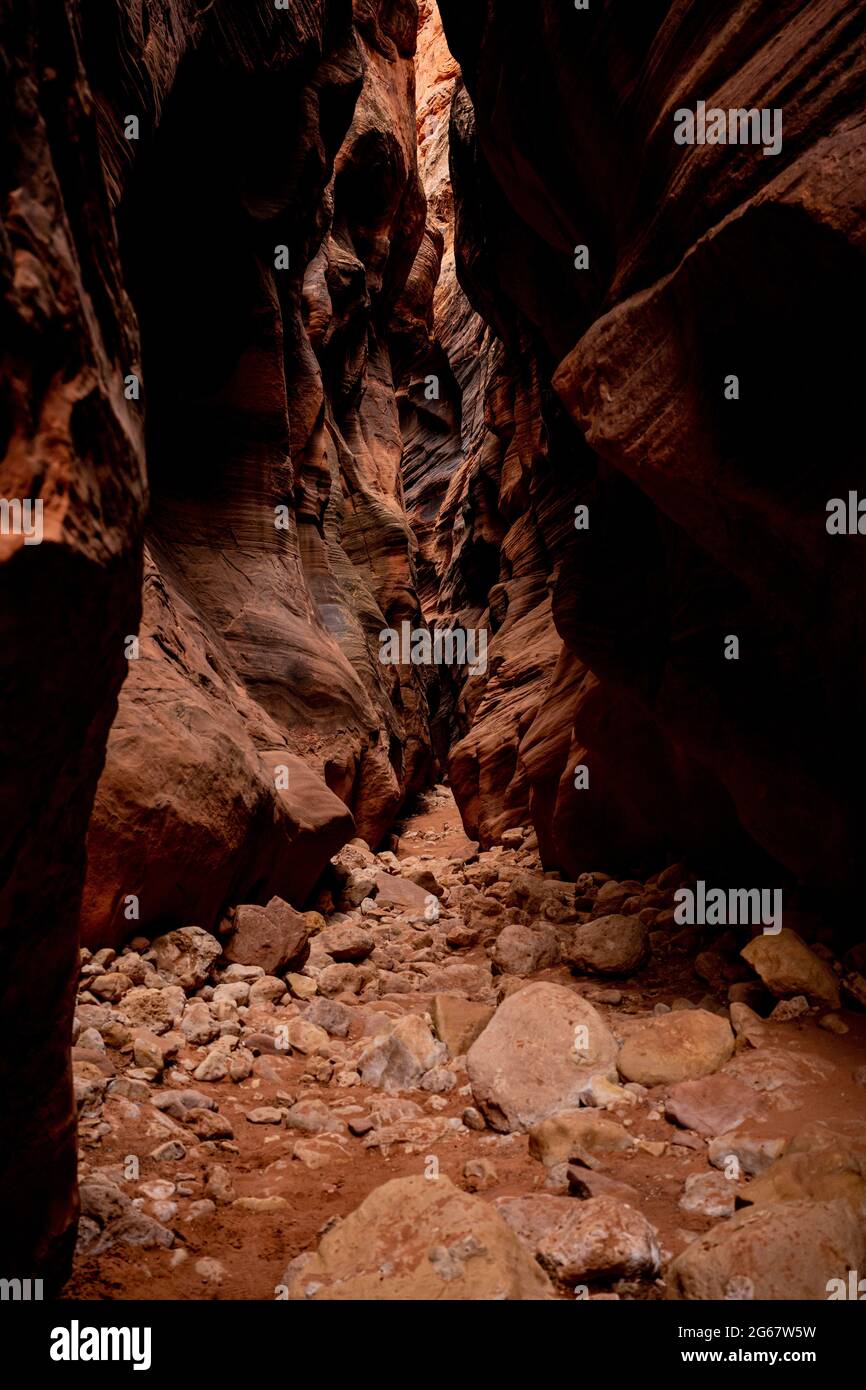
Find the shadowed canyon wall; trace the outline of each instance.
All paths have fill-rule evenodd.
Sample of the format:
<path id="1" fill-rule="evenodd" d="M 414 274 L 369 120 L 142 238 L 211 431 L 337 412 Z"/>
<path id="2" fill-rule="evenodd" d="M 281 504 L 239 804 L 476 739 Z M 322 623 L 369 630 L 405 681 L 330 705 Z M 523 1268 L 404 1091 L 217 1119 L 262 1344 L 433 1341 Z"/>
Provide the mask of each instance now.
<path id="1" fill-rule="evenodd" d="M 470 733 L 450 763 L 457 798 L 485 839 L 495 836 L 503 795 L 523 783 L 546 860 L 576 872 L 596 860 L 610 868 L 663 846 L 736 853 L 744 834 L 798 879 L 843 888 L 856 873 L 864 781 L 857 713 L 863 690 L 863 538 L 827 535 L 826 503 L 855 487 L 863 469 L 855 457 L 857 388 L 850 349 L 863 311 L 864 90 L 866 9 L 852 0 L 793 3 L 593 4 L 586 11 L 544 0 L 523 6 L 519 25 L 507 0 L 441 0 L 441 18 L 466 86 L 455 93 L 452 123 L 458 266 L 467 296 L 512 350 L 511 388 L 536 363 L 537 389 L 522 434 L 543 440 L 544 468 L 532 454 L 520 521 L 507 513 L 514 482 L 504 463 L 490 469 L 488 495 L 509 527 L 491 597 L 509 612 L 520 590 L 509 551 L 518 528 L 533 528 L 543 544 L 529 562 L 537 589 L 546 577 L 562 651 L 514 756 L 506 757 L 495 691 L 499 658 L 508 666 L 501 628 L 492 646 L 491 677 Z M 676 145 L 673 112 L 703 100 L 712 108 L 780 108 L 785 119 L 782 151 L 768 157 L 759 146 Z M 587 531 L 551 527 L 565 484 L 591 513 Z M 590 790 L 575 789 L 572 769 L 583 762 L 590 772 Z M 740 660 L 724 659 L 728 636 L 739 637 Z M 739 400 L 724 398 L 728 374 L 739 377 Z M 575 269 L 578 246 L 588 247 L 589 269 Z M 483 511 L 466 490 L 467 521 Z M 575 428 L 561 421 L 551 384 Z"/>
<path id="2" fill-rule="evenodd" d="M 435 676 L 377 663 L 381 627 L 419 614 L 400 472 L 401 442 L 389 350 L 395 310 L 422 238 L 426 205 L 417 174 L 413 61 L 417 16 L 414 0 L 294 0 L 284 9 L 229 0 L 46 6 L 10 0 L 1 4 L 7 155 L 3 197 L 3 496 L 43 500 L 44 543 L 0 536 L 3 640 L 2 881 L 0 885 L 3 1014 L 16 1054 L 3 1060 L 3 1274 L 63 1273 L 76 1220 L 74 1111 L 68 1049 L 80 906 L 83 940 L 95 946 L 189 922 L 215 928 L 227 906 L 279 894 L 301 905 L 330 856 L 355 833 L 379 842 L 404 799 L 435 770 L 427 712 Z"/>

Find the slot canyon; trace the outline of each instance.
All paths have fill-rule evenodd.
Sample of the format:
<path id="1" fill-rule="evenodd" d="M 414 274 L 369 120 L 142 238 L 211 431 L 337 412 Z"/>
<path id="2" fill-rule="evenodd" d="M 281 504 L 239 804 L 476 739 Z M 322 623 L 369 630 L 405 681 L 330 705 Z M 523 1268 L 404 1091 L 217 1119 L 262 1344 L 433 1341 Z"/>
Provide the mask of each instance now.
<path id="1" fill-rule="evenodd" d="M 105 0 L 0 0 L 4 151 L 0 188 L 0 995 L 0 1278 L 40 1278 L 58 1299 L 815 1300 L 866 1264 L 866 933 L 858 910 L 864 794 L 866 520 L 858 533 L 860 328 L 866 317 L 866 3 L 862 0 L 590 0 Z M 675 112 L 707 107 L 784 112 L 781 145 L 675 142 Z M 445 657 L 384 659 L 383 637 L 446 632 Z M 39 499 L 39 544 L 15 530 L 13 499 Z M 834 534 L 827 509 L 852 495 L 854 524 Z"/>

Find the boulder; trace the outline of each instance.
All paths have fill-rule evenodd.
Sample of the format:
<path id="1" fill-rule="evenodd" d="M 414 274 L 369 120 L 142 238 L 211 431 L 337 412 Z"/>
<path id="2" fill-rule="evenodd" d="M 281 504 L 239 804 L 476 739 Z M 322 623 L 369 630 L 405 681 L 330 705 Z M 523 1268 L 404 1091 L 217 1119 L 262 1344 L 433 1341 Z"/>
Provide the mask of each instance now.
<path id="1" fill-rule="evenodd" d="M 708 1160 L 714 1167 L 725 1168 L 731 1159 L 735 1159 L 740 1172 L 746 1176 L 755 1176 L 771 1166 L 786 1151 L 789 1141 L 785 1136 L 765 1136 L 760 1133 L 746 1133 L 721 1134 L 709 1143 L 707 1151 Z"/>
<path id="2" fill-rule="evenodd" d="M 559 964 L 560 950 L 556 932 L 550 927 L 531 928 L 521 924 L 513 923 L 504 928 L 489 949 L 490 958 L 501 973 L 523 978 L 540 970 Z"/>
<path id="3" fill-rule="evenodd" d="M 748 1208 L 691 1242 L 666 1269 L 666 1296 L 671 1299 L 724 1300 L 732 1297 L 773 1300 L 826 1300 L 829 1280 L 847 1277 L 848 1270 L 866 1268 L 866 1228 L 845 1200 L 819 1202 L 794 1201 Z"/>
<path id="4" fill-rule="evenodd" d="M 407 878 L 380 872 L 375 874 L 376 902 L 382 906 L 392 906 L 418 916 L 423 916 L 428 906 L 428 900 L 433 895 L 422 886 Z"/>
<path id="5" fill-rule="evenodd" d="M 532 1128 L 529 1135 L 529 1151 L 531 1156 L 550 1166 L 569 1161 L 575 1152 L 585 1150 L 594 1153 L 600 1152 L 625 1151 L 635 1147 L 635 1141 L 622 1125 L 596 1111 L 573 1109 L 554 1114 Z"/>
<path id="6" fill-rule="evenodd" d="M 866 1161 L 844 1142 L 829 1135 L 798 1135 L 788 1146 L 785 1153 L 770 1165 L 743 1190 L 742 1201 L 755 1205 L 804 1200 L 818 1201 L 845 1200 L 862 1216 L 866 1213 Z"/>
<path id="7" fill-rule="evenodd" d="M 492 1127 L 503 1132 L 527 1130 L 558 1111 L 578 1107 L 580 1093 L 597 1072 L 615 1080 L 616 1043 L 608 1027 L 597 1011 L 576 993 L 561 986 L 541 982 L 525 986 L 502 1003 L 467 1055 L 467 1069 L 476 1104 Z"/>
<path id="8" fill-rule="evenodd" d="M 155 989 L 142 986 L 131 989 L 124 996 L 118 1012 L 123 1022 L 130 1028 L 144 1027 L 159 1035 L 166 1033 L 180 1021 L 184 1005 L 183 993 L 178 989 L 179 1000 L 172 989 Z"/>
<path id="9" fill-rule="evenodd" d="M 225 959 L 239 964 L 260 966 L 268 975 L 277 975 L 289 969 L 299 970 L 309 956 L 309 933 L 304 917 L 281 899 L 273 897 L 265 908 L 252 905 L 241 905 L 235 910 L 232 934 L 224 948 Z"/>
<path id="10" fill-rule="evenodd" d="M 571 1204 L 571 1212 L 538 1243 L 537 1259 L 556 1282 L 570 1286 L 580 1281 L 607 1281 L 619 1278 L 653 1278 L 659 1273 L 660 1255 L 657 1232 L 640 1212 L 610 1196 L 599 1196 Z"/>
<path id="11" fill-rule="evenodd" d="M 735 1208 L 737 1193 L 736 1183 L 720 1173 L 694 1173 L 686 1179 L 684 1190 L 679 1202 L 680 1208 L 688 1213 L 700 1215 L 710 1218 L 722 1218 L 732 1215 Z"/>
<path id="12" fill-rule="evenodd" d="M 756 1115 L 762 1110 L 759 1098 L 754 1090 L 735 1078 L 722 1074 L 715 1074 L 698 1080 L 681 1082 L 671 1088 L 665 1100 L 665 1110 L 667 1118 L 683 1128 L 692 1130 L 704 1136 L 715 1136 L 733 1129 L 746 1119 Z"/>
<path id="13" fill-rule="evenodd" d="M 290 1300 L 415 1301 L 426 1303 L 475 1300 L 538 1300 L 551 1298 L 554 1292 L 542 1270 L 499 1214 L 481 1198 L 460 1191 L 445 1176 L 431 1181 L 421 1175 L 393 1180 L 373 1190 L 361 1205 L 323 1237 L 315 1253 L 297 1258 L 284 1276 Z"/>
<path id="14" fill-rule="evenodd" d="M 363 927 L 350 923 L 340 924 L 330 927 L 320 934 L 319 940 L 322 949 L 336 962 L 355 962 L 365 959 L 373 951 L 375 943 L 373 935 Z"/>
<path id="15" fill-rule="evenodd" d="M 734 1047 L 734 1036 L 727 1019 L 701 1009 L 672 1011 L 655 1018 L 638 1029 L 625 1043 L 618 1057 L 618 1068 L 623 1078 L 649 1087 L 700 1078 L 715 1072 L 731 1057 Z"/>
<path id="16" fill-rule="evenodd" d="M 604 976 L 616 976 L 629 974 L 641 968 L 647 961 L 650 953 L 649 936 L 646 926 L 636 916 L 608 915 L 596 919 L 577 929 L 563 952 L 563 959 L 576 971 Z"/>
<path id="17" fill-rule="evenodd" d="M 840 1000 L 838 981 L 830 967 L 806 945 L 797 933 L 788 928 L 784 928 L 775 935 L 765 934 L 757 936 L 742 950 L 741 955 L 755 970 L 768 990 L 778 998 L 787 998 L 803 994 L 815 1002 L 838 1008 Z"/>
<path id="18" fill-rule="evenodd" d="M 448 994 L 438 994 L 433 997 L 430 1009 L 433 1026 L 436 1035 L 445 1045 L 451 1057 L 464 1056 L 493 1017 L 493 1007 Z"/>
<path id="19" fill-rule="evenodd" d="M 157 969 L 173 978 L 180 987 L 187 991 L 199 989 L 207 980 L 212 967 L 222 953 L 222 946 L 218 939 L 210 933 L 196 926 L 189 926 L 174 930 L 156 938 L 151 944 Z"/>
<path id="20" fill-rule="evenodd" d="M 362 1053 L 358 1065 L 363 1084 L 391 1091 L 407 1090 L 419 1086 L 423 1074 L 446 1059 L 447 1053 L 444 1044 L 435 1038 L 423 1020 L 418 1015 L 406 1014 L 395 1026 L 389 1034 L 376 1036 Z"/>

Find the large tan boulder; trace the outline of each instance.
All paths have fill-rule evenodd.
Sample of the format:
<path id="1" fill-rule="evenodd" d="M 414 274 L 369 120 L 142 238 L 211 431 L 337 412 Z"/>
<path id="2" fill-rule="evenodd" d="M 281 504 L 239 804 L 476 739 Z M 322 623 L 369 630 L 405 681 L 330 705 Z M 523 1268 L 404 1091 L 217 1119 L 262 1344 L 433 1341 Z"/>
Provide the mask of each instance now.
<path id="1" fill-rule="evenodd" d="M 804 995 L 813 1001 L 835 1007 L 839 1006 L 839 984 L 831 968 L 813 952 L 795 931 L 784 927 L 776 935 L 764 934 L 757 936 L 741 951 L 741 955 L 755 970 L 767 988 L 774 996 L 782 998 Z"/>
<path id="2" fill-rule="evenodd" d="M 467 1055 L 467 1069 L 475 1100 L 492 1127 L 504 1132 L 528 1130 L 557 1111 L 578 1107 L 580 1094 L 593 1075 L 600 1073 L 615 1078 L 616 1042 L 600 1014 L 578 994 L 559 985 L 536 982 L 507 997 Z"/>
<path id="3" fill-rule="evenodd" d="M 447 1178 L 427 1179 L 422 1175 L 394 1180 L 375 1189 L 356 1210 L 323 1237 L 315 1253 L 295 1260 L 287 1273 L 290 1300 L 416 1300 L 425 1302 L 473 1300 L 540 1300 L 552 1297 L 552 1287 L 542 1270 L 499 1214 L 482 1199 L 460 1191 Z"/>
<path id="4" fill-rule="evenodd" d="M 650 1087 L 700 1078 L 718 1070 L 733 1054 L 734 1035 L 727 1020 L 705 1010 L 696 1009 L 671 1012 L 649 1021 L 628 1038 L 619 1054 L 618 1067 L 623 1078 Z"/>
<path id="5" fill-rule="evenodd" d="M 751 1207 L 721 1223 L 692 1242 L 666 1269 L 667 1298 L 689 1300 L 759 1299 L 780 1300 L 825 1300 L 829 1280 L 846 1277 L 849 1269 L 863 1269 L 866 1264 L 866 1226 L 843 1199 L 822 1202 L 795 1201 Z"/>

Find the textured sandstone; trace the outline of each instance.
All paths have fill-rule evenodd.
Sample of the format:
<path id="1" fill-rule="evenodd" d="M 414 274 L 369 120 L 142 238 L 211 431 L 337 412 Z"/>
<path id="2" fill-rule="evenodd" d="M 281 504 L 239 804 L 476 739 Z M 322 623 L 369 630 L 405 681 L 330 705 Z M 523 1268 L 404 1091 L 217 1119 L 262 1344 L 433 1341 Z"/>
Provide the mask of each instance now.
<path id="1" fill-rule="evenodd" d="M 506 344 L 503 395 L 524 403 L 512 446 L 503 454 L 508 427 L 491 400 L 492 434 L 459 494 L 463 530 L 490 536 L 487 564 L 475 569 L 477 610 L 489 609 L 494 629 L 492 672 L 469 734 L 450 761 L 454 785 L 472 833 L 489 842 L 508 810 L 514 825 L 528 804 L 546 862 L 579 872 L 589 861 L 613 868 L 665 847 L 745 854 L 747 836 L 800 878 L 856 883 L 865 778 L 857 728 L 865 674 L 857 626 L 866 591 L 851 539 L 827 536 L 825 502 L 858 486 L 850 459 L 859 400 L 848 345 L 863 315 L 862 220 L 866 167 L 860 135 L 866 54 L 863 11 L 830 0 L 765 7 L 747 3 L 635 6 L 621 0 L 580 12 L 555 0 L 539 0 L 530 35 L 504 0 L 480 8 L 441 0 L 444 30 L 463 73 L 451 108 L 457 262 L 464 291 Z M 703 95 L 731 107 L 784 107 L 785 140 L 779 156 L 750 147 L 674 145 L 673 110 Z M 548 672 L 533 671 L 547 602 L 555 625 Z M 522 660 L 511 658 L 506 629 L 517 621 L 531 637 Z M 571 501 L 589 506 L 590 528 L 577 533 L 560 510 Z M 824 343 L 802 396 L 802 352 Z M 551 381 L 574 424 L 560 420 L 546 393 Z M 723 660 L 725 636 L 740 637 L 740 662 Z M 723 398 L 728 373 L 740 376 L 740 400 Z M 574 247 L 589 246 L 589 270 L 575 270 Z M 588 767 L 589 789 L 575 788 L 573 770 Z M 534 395 L 521 389 L 534 368 L 539 381 Z M 497 731 L 496 706 L 512 727 Z"/>
<path id="2" fill-rule="evenodd" d="M 291 1270 L 290 1300 L 515 1300 L 537 1300 L 552 1297 L 552 1289 L 542 1270 L 496 1211 L 482 1199 L 460 1192 L 445 1176 L 431 1182 L 420 1176 L 395 1180 L 375 1189 L 356 1210 L 323 1238 L 315 1255 L 300 1257 L 298 1270 Z"/>
<path id="3" fill-rule="evenodd" d="M 493 1129 L 507 1132 L 527 1130 L 558 1111 L 579 1105 L 580 1093 L 593 1074 L 615 1075 L 616 1046 L 612 1034 L 598 1012 L 577 994 L 555 984 L 534 983 L 507 998 L 467 1053 L 467 1068 L 475 1102 Z"/>

